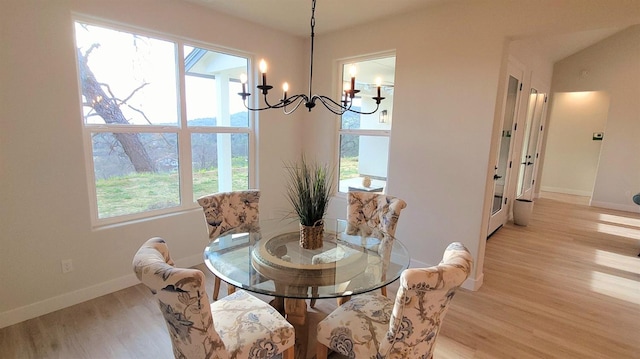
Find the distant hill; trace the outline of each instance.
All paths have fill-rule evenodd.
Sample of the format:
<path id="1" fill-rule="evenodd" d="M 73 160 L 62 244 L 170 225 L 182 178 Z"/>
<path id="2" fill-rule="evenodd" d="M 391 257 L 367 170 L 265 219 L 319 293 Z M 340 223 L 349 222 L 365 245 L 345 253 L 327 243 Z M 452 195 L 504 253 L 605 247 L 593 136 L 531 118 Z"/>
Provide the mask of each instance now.
<path id="1" fill-rule="evenodd" d="M 231 115 L 230 122 L 232 127 L 244 127 L 248 126 L 248 117 L 246 112 L 238 112 L 240 113 L 235 113 Z M 209 117 L 207 118 L 200 118 L 188 121 L 189 126 L 217 126 L 217 119 Z"/>

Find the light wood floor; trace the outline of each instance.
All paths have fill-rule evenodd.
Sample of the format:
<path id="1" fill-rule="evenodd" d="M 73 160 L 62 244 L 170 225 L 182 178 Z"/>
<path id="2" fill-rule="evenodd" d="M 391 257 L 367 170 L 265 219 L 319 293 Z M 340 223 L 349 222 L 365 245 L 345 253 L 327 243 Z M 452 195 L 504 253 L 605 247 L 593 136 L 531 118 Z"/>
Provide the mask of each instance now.
<path id="1" fill-rule="evenodd" d="M 493 235 L 487 242 L 483 287 L 477 292 L 460 290 L 453 301 L 436 346 L 435 358 L 613 358 L 640 358 L 640 256 L 640 214 L 592 208 L 585 205 L 577 197 L 536 199 L 532 219 L 526 228 L 508 224 Z M 0 358 L 172 358 L 171 349 L 164 322 L 155 303 L 146 289 L 138 285 L 84 303 L 17 324 L 0 330 Z M 335 300 L 321 300 L 309 313 L 310 359 L 315 348 L 313 326 L 335 307 Z M 395 295 L 395 287 L 390 287 L 389 296 Z"/>

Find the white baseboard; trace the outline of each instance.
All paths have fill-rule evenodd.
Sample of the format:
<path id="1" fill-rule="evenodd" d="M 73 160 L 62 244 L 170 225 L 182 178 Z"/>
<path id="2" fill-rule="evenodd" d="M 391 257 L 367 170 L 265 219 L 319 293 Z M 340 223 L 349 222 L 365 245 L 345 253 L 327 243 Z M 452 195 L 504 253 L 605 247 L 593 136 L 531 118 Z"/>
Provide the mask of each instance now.
<path id="1" fill-rule="evenodd" d="M 140 283 L 136 277 L 132 272 L 131 274 L 101 283 L 67 293 L 0 313 L 0 328 L 2 328 L 43 315 L 81 303 Z M 191 267 L 203 263 L 203 258 L 201 254 L 182 259 L 176 261 L 176 266 L 181 267 Z"/>
<path id="2" fill-rule="evenodd" d="M 20 307 L 6 312 L 0 313 L 0 329 L 5 327 L 30 319 L 56 311 L 107 294 L 126 288 L 139 283 L 138 279 L 132 274 L 95 285 L 77 290 L 37 302 Z"/>
<path id="3" fill-rule="evenodd" d="M 540 190 L 546 192 L 562 193 L 563 194 L 576 195 L 580 196 L 591 197 L 592 193 L 592 191 L 586 191 L 573 189 L 563 188 L 551 187 L 545 186 L 541 186 Z"/>
<path id="4" fill-rule="evenodd" d="M 469 278 L 463 283 L 461 287 L 468 290 L 475 291 L 479 290 L 483 283 L 484 273 L 480 273 L 480 275 L 476 278 Z"/>
<path id="5" fill-rule="evenodd" d="M 630 205 L 627 205 L 614 203 L 595 201 L 592 200 L 590 203 L 590 206 L 603 208 L 623 211 L 636 213 L 640 213 L 640 207 L 634 204 Z"/>

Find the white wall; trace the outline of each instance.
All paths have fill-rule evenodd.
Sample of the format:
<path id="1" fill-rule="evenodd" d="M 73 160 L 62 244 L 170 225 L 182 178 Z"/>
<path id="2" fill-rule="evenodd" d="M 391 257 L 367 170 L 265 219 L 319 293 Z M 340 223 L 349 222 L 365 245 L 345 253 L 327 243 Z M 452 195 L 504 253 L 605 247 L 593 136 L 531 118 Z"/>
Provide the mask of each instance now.
<path id="1" fill-rule="evenodd" d="M 91 229 L 81 130 L 81 118 L 73 38 L 72 11 L 240 50 L 264 56 L 273 63 L 270 72 L 274 78 L 288 76 L 289 81 L 304 89 L 306 62 L 298 62 L 293 54 L 306 52 L 304 40 L 241 21 L 234 21 L 190 4 L 174 1 L 4 1 L 0 7 L 1 40 L 0 85 L 0 177 L 0 283 L 4 288 L 0 293 L 0 327 L 137 283 L 131 267 L 132 256 L 144 241 L 154 235 L 166 238 L 178 264 L 191 265 L 202 262 L 202 251 L 208 240 L 201 210 L 194 203 L 193 211 L 99 230 Z M 296 158 L 300 148 L 298 115 L 287 117 L 278 112 L 261 114 L 258 133 L 259 187 L 263 192 L 261 207 L 267 216 L 286 206 L 281 178 L 282 161 Z M 68 258 L 73 260 L 75 271 L 62 275 L 60 261 Z"/>
<path id="2" fill-rule="evenodd" d="M 266 56 L 270 62 L 270 77 L 276 84 L 286 79 L 292 86 L 290 93 L 306 92 L 308 42 L 177 1 L 61 1 L 5 0 L 1 6 L 0 109 L 0 229 L 0 327 L 136 283 L 131 271 L 131 258 L 141 243 L 155 234 L 167 238 L 179 265 L 200 262 L 205 233 L 202 217 L 196 208 L 191 212 L 95 231 L 90 229 L 87 187 L 85 176 L 71 18 L 71 10 Z M 388 192 L 409 201 L 399 221 L 398 236 L 408 246 L 416 263 L 437 264 L 448 242 L 461 241 L 471 250 L 477 262 L 470 280 L 472 288 L 481 284 L 486 225 L 491 202 L 490 186 L 494 160 L 492 140 L 498 82 L 503 81 L 504 45 L 509 38 L 557 30 L 572 31 L 624 21 L 640 21 L 640 10 L 625 1 L 608 1 L 607 11 L 583 5 L 581 1 L 547 2 L 482 1 L 453 3 L 316 38 L 316 52 L 314 82 L 317 94 L 339 93 L 333 85 L 338 73 L 336 59 L 395 49 L 397 53 L 393 129 L 390 146 Z M 302 111 L 288 118 L 277 112 L 262 113 L 259 124 L 259 186 L 263 193 L 260 211 L 269 215 L 283 206 L 282 161 L 295 159 L 302 149 L 330 162 L 337 158 L 337 118 L 318 108 L 310 113 Z M 73 258 L 76 270 L 63 276 L 60 272 L 60 259 Z M 337 199 L 332 205 L 332 213 L 344 213 L 344 199 Z"/>
<path id="3" fill-rule="evenodd" d="M 545 164 L 542 177 L 541 190 L 546 191 L 564 193 L 585 196 L 591 196 L 595 181 L 602 141 L 593 140 L 593 132 L 604 132 L 609 104 L 609 96 L 604 92 L 557 92 L 553 94 L 553 100 L 550 112 L 548 137 L 546 141 Z"/>
<path id="4" fill-rule="evenodd" d="M 599 91 L 606 92 L 610 98 L 610 104 L 608 112 L 604 139 L 602 143 L 591 203 L 596 206 L 638 212 L 638 206 L 633 203 L 631 197 L 640 190 L 640 146 L 638 139 L 640 132 L 640 25 L 635 25 L 555 64 L 552 88 L 553 93 L 588 91 Z M 557 174 L 547 174 L 547 161 L 553 156 L 552 152 L 545 151 L 544 177 L 548 178 Z M 547 130 L 554 131 L 551 125 Z M 547 183 L 544 179 L 543 186 Z"/>

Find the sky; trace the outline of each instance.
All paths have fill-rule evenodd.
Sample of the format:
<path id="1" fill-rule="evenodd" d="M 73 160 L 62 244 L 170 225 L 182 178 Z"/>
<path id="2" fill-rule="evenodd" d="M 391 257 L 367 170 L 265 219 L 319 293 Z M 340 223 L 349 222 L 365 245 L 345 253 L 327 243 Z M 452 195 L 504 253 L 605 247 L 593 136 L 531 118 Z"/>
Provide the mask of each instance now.
<path id="1" fill-rule="evenodd" d="M 97 42 L 100 46 L 91 52 L 88 64 L 98 81 L 109 85 L 109 88 L 117 98 L 124 99 L 131 95 L 135 89 L 147 81 L 148 85 L 137 91 L 126 103 L 144 113 L 146 120 L 140 113 L 125 106 L 121 106 L 124 115 L 131 123 L 142 125 L 149 122 L 153 124 L 177 124 L 179 120 L 179 103 L 177 74 L 178 70 L 176 62 L 177 54 L 177 47 L 175 43 L 94 26 L 83 26 L 76 21 L 76 46 L 84 52 Z M 215 99 L 215 88 L 211 79 L 188 76 L 186 82 L 187 108 L 188 119 L 192 119 L 216 116 Z M 231 97 L 233 101 L 231 113 L 244 111 L 240 97 L 233 93 Z M 104 123 L 99 117 L 90 117 L 87 123 Z M 190 51 L 191 47 L 185 46 L 186 51 Z"/>

